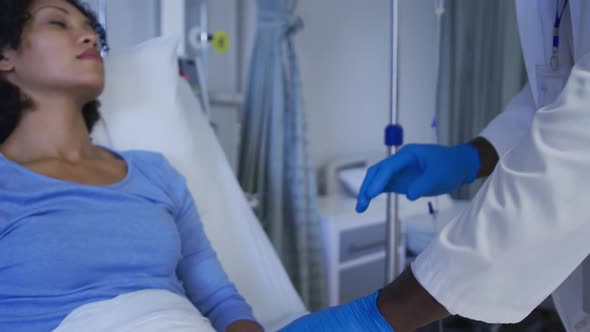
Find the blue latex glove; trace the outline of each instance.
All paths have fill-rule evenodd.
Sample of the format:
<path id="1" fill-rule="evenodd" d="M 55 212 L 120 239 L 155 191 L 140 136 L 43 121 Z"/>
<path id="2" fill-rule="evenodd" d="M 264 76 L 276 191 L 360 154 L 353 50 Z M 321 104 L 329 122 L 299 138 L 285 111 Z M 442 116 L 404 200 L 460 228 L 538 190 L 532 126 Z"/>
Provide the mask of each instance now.
<path id="1" fill-rule="evenodd" d="M 450 192 L 463 185 L 474 181 L 480 168 L 480 161 L 477 149 L 469 144 L 463 144 L 451 147 L 436 145 L 414 144 L 406 146 L 394 155 L 370 167 L 364 180 L 359 193 L 356 210 L 360 213 L 367 209 L 371 200 L 383 192 L 392 192 L 405 195 L 412 201 L 424 196 L 435 196 Z"/>
<path id="2" fill-rule="evenodd" d="M 373 332 L 395 332 L 388 323 L 387 323 L 377 308 L 377 304 L 378 291 L 373 294 L 342 305 L 333 307 L 301 317 L 290 324 L 286 327 L 280 330 L 280 332 L 358 332 L 370 331 Z"/>

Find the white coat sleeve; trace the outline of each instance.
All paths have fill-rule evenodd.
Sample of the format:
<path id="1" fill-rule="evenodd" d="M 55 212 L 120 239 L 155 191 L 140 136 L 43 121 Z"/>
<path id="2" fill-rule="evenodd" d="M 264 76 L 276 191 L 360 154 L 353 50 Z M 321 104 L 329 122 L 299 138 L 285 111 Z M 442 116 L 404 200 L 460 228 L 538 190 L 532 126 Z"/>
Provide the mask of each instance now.
<path id="1" fill-rule="evenodd" d="M 495 117 L 486 127 L 480 135 L 488 140 L 494 147 L 499 156 L 503 155 L 516 145 L 524 136 L 529 130 L 536 110 L 536 106 L 529 83 L 527 83 L 517 95 L 513 97 L 506 107 L 504 111 Z"/>
<path id="2" fill-rule="evenodd" d="M 418 258 L 411 265 L 418 282 L 451 313 L 482 321 L 504 323 L 521 321 L 527 315 L 568 277 L 590 252 L 590 214 L 585 210 L 590 204 L 590 54 L 575 66 L 566 87 L 555 103 L 543 108 L 536 113 L 530 130 L 514 148 L 502 157 L 494 172 L 462 215 L 450 223 Z"/>

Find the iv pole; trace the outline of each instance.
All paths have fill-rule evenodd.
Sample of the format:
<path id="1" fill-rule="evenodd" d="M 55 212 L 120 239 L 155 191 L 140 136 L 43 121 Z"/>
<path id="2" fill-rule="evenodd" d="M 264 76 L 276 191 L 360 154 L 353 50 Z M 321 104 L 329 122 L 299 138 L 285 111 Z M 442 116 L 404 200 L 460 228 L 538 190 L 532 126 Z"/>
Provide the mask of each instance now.
<path id="1" fill-rule="evenodd" d="M 388 147 L 388 155 L 394 155 L 403 143 L 403 130 L 399 123 L 399 0 L 392 0 L 391 20 L 392 24 L 391 53 L 391 80 L 390 123 L 387 127 L 385 133 L 385 143 Z M 401 272 L 405 265 L 405 243 L 402 232 L 401 225 L 399 218 L 399 196 L 396 194 L 387 193 L 386 224 L 386 235 L 387 241 L 385 263 L 386 263 L 385 280 L 386 285 L 392 282 Z M 437 43 L 439 53 L 440 51 L 440 25 L 441 17 L 444 12 L 444 0 L 435 0 L 435 12 L 437 16 Z M 444 328 L 441 320 L 438 323 L 438 330 L 442 332 Z M 437 72 L 439 65 L 439 59 L 437 59 Z"/>
<path id="2" fill-rule="evenodd" d="M 392 0 L 392 8 L 391 15 L 392 27 L 391 50 L 391 74 L 390 125 L 387 126 L 385 134 L 385 143 L 388 147 L 388 156 L 393 155 L 403 143 L 403 132 L 401 126 L 398 125 L 399 121 L 399 75 L 398 66 L 399 60 L 398 56 L 399 32 L 399 0 Z M 396 194 L 387 193 L 386 218 L 386 243 L 385 270 L 385 285 L 391 283 L 400 273 L 404 265 L 405 253 L 404 247 L 402 240 L 401 227 L 398 214 L 399 200 Z"/>

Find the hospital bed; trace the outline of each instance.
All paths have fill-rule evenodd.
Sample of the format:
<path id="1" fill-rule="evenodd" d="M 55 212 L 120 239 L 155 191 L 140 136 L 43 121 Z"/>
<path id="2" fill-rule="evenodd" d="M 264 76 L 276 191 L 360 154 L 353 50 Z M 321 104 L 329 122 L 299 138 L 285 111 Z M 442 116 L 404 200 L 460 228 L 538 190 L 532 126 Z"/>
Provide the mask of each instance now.
<path id="1" fill-rule="evenodd" d="M 102 119 L 93 132 L 93 142 L 119 150 L 138 149 L 162 152 L 184 176 L 193 195 L 206 232 L 226 272 L 239 291 L 253 308 L 255 316 L 268 331 L 274 331 L 308 312 L 291 283 L 283 266 L 250 207 L 203 112 L 188 83 L 178 75 L 176 51 L 178 38 L 164 37 L 147 41 L 130 49 L 110 53 L 105 59 L 106 75 L 106 89 L 100 98 Z"/>

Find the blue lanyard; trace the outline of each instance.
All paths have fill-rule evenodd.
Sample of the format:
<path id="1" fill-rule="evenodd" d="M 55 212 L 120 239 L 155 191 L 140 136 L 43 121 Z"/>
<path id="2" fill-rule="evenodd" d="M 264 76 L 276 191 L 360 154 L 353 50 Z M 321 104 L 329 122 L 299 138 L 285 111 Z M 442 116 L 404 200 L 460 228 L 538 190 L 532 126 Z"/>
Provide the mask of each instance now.
<path id="1" fill-rule="evenodd" d="M 565 1 L 562 7 L 561 12 L 559 12 L 559 0 L 557 0 L 555 18 L 553 30 L 553 43 L 552 54 L 550 64 L 553 70 L 558 69 L 559 65 L 558 48 L 559 50 L 559 31 L 561 23 L 562 18 L 565 10 L 568 4 L 568 0 Z"/>

